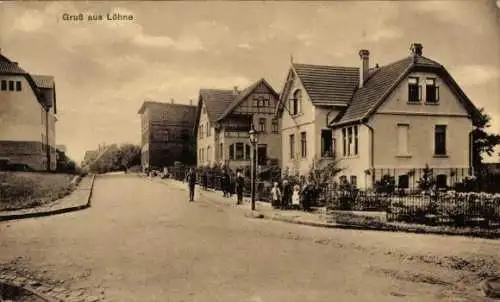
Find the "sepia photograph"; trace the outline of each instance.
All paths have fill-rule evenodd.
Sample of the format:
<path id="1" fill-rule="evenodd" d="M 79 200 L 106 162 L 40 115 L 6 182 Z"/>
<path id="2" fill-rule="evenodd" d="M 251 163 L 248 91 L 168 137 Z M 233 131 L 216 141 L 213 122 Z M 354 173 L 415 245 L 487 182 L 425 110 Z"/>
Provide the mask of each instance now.
<path id="1" fill-rule="evenodd" d="M 500 301 L 500 0 L 181 1 L 0 1 L 0 302 L 343 302 Z"/>

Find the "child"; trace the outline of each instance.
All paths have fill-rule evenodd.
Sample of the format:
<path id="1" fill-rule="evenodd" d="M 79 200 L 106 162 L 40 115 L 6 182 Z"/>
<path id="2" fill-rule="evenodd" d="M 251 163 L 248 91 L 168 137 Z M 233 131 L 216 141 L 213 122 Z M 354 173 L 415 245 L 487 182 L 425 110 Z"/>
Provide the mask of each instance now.
<path id="1" fill-rule="evenodd" d="M 299 207 L 300 205 L 300 187 L 299 185 L 295 185 L 293 189 L 292 200 L 292 207 L 295 208 Z"/>
<path id="2" fill-rule="evenodd" d="M 272 189 L 271 188 L 272 203 L 273 207 L 279 207 L 281 201 L 282 195 L 281 197 L 281 192 L 278 186 L 278 182 L 274 182 L 274 185 Z"/>

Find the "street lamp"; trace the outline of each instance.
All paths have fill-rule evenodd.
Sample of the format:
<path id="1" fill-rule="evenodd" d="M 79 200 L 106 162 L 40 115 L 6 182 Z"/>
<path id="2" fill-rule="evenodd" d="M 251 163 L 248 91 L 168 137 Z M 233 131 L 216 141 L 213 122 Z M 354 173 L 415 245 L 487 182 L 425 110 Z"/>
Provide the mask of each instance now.
<path id="1" fill-rule="evenodd" d="M 255 201 L 256 181 L 256 165 L 257 161 L 256 156 L 256 148 L 258 141 L 258 137 L 257 133 L 254 129 L 253 123 L 252 122 L 251 128 L 249 132 L 250 140 L 250 142 L 252 146 L 251 169 L 251 210 L 254 211 L 255 209 Z"/>

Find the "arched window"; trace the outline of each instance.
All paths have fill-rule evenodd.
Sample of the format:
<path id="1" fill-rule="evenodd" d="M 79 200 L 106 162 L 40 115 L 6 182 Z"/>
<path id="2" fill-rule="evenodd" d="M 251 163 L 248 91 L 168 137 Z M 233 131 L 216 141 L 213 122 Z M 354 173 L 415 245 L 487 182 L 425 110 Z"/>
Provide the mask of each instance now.
<path id="1" fill-rule="evenodd" d="M 292 115 L 296 115 L 300 112 L 302 100 L 302 91 L 299 89 L 297 89 L 293 94 L 293 96 L 291 100 L 290 99 L 289 110 L 291 114 Z"/>

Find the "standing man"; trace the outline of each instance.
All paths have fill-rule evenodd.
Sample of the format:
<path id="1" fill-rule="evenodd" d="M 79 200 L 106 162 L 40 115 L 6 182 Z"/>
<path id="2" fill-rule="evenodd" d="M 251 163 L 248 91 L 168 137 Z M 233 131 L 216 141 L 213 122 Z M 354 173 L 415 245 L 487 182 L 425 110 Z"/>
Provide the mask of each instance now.
<path id="1" fill-rule="evenodd" d="M 191 167 L 186 177 L 186 182 L 188 183 L 189 191 L 189 201 L 194 201 L 194 193 L 196 181 L 196 174 L 193 169 Z"/>
<path id="2" fill-rule="evenodd" d="M 243 200 L 243 199 L 244 179 L 242 174 L 241 171 L 237 171 L 236 184 L 237 201 L 237 205 L 238 205 L 242 204 Z"/>
<path id="3" fill-rule="evenodd" d="M 223 195 L 224 197 L 228 197 L 230 196 L 229 189 L 229 184 L 230 182 L 229 175 L 225 169 L 223 172 L 222 181 Z"/>

